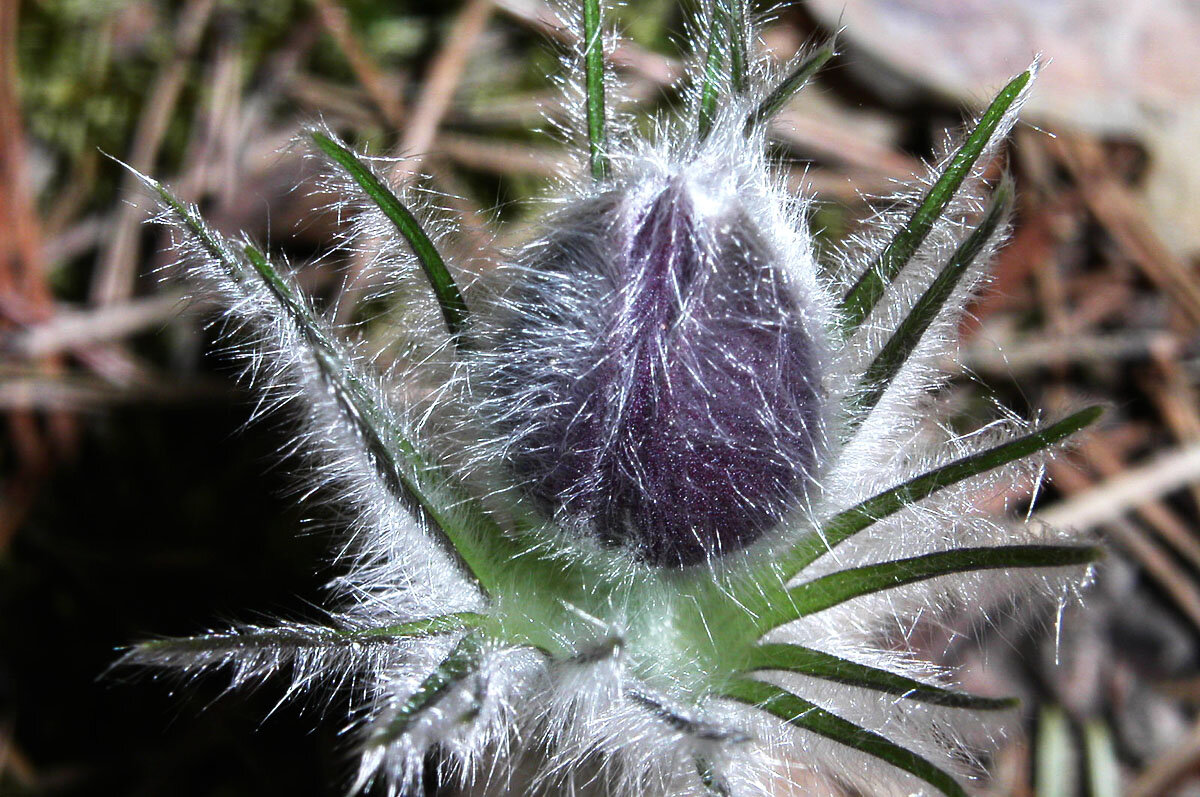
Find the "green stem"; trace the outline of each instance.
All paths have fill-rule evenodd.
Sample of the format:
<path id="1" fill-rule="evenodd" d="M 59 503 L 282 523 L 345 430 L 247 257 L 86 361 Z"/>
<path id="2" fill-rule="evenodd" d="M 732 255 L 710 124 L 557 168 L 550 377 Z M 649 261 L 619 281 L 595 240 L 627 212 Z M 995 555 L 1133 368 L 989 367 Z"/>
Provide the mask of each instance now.
<path id="1" fill-rule="evenodd" d="M 607 155 L 607 145 L 605 101 L 605 74 L 602 23 L 600 0 L 583 0 L 583 33 L 585 73 L 586 107 L 591 172 L 594 179 L 600 181 L 608 178 L 609 166 Z"/>

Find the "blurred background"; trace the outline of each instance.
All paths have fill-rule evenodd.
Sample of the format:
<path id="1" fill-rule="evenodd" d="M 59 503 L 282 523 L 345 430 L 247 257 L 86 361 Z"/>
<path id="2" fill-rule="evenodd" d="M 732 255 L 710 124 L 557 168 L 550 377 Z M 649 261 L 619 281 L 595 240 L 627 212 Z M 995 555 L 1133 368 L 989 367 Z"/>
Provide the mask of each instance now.
<path id="1" fill-rule="evenodd" d="M 452 210 L 479 232 L 460 241 L 464 257 L 481 241 L 511 239 L 566 157 L 552 138 L 537 133 L 559 69 L 550 42 L 566 38 L 540 0 L 0 0 L 0 795 L 189 795 L 342 794 L 351 766 L 336 707 L 322 722 L 325 704 L 277 706 L 279 685 L 222 700 L 220 678 L 183 686 L 105 673 L 119 646 L 153 635 L 191 634 L 224 620 L 310 614 L 328 577 L 329 536 L 319 510 L 298 506 L 277 455 L 288 443 L 282 423 L 246 424 L 254 400 L 234 384 L 200 308 L 186 309 L 183 286 L 159 279 L 166 233 L 145 223 L 150 202 L 109 155 L 171 184 L 223 231 L 245 230 L 297 264 L 305 287 L 324 301 L 337 297 L 353 264 L 326 254 L 341 223 L 313 187 L 313 166 L 288 145 L 304 123 L 319 119 L 372 153 L 417 156 L 396 176 L 450 194 Z M 961 121 L 1040 51 L 1049 61 L 1006 157 L 1020 191 L 1012 242 L 996 262 L 994 284 L 964 325 L 963 361 L 973 374 L 950 388 L 963 424 L 982 422 L 993 399 L 1025 415 L 1101 399 L 1112 409 L 1074 452 L 1057 460 L 1036 509 L 1049 520 L 1101 535 L 1113 549 L 1082 609 L 999 619 L 982 646 L 929 636 L 939 659 L 967 665 L 966 686 L 981 692 L 1022 695 L 1024 734 L 1012 734 L 995 759 L 992 795 L 1200 794 L 1200 403 L 1200 274 L 1200 7 L 1189 0 L 801 0 L 776 11 L 763 39 L 782 58 L 844 26 L 840 57 L 778 119 L 774 146 L 801 188 L 816 195 L 812 224 L 831 245 L 868 213 L 866 198 L 907 179 Z M 629 85 L 628 109 L 650 116 L 678 101 L 669 85 L 679 73 L 686 13 L 677 0 L 633 0 L 616 12 L 626 42 L 611 59 Z"/>

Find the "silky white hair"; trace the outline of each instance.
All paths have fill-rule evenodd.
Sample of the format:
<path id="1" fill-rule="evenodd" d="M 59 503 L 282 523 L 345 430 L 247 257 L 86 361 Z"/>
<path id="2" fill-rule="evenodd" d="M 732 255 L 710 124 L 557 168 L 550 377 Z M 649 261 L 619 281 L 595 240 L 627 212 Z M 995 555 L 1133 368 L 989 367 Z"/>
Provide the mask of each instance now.
<path id="1" fill-rule="evenodd" d="M 838 332 L 838 301 L 903 225 L 947 164 L 947 154 L 911 187 L 892 196 L 824 266 L 817 262 L 806 197 L 793 195 L 765 153 L 766 122 L 747 128 L 744 121 L 803 56 L 783 65 L 752 53 L 747 91 L 724 102 L 704 138 L 694 130 L 701 99 L 694 68 L 678 87 L 686 107 L 678 118 L 660 118 L 644 137 L 625 114 L 610 115 L 607 153 L 614 177 L 601 182 L 564 175 L 524 245 L 493 255 L 499 267 L 477 280 L 463 263 L 448 263 L 472 307 L 472 350 L 457 351 L 410 245 L 354 179 L 331 174 L 324 183 L 349 221 L 341 247 L 369 258 L 377 289 L 400 299 L 397 362 L 381 374 L 357 341 L 336 331 L 283 275 L 284 290 L 229 264 L 245 262 L 242 246 L 203 226 L 191 209 L 168 206 L 161 219 L 175 229 L 179 267 L 197 294 L 217 301 L 232 349 L 261 398 L 256 414 L 281 409 L 295 419 L 294 448 L 304 455 L 307 491 L 336 509 L 347 530 L 328 625 L 241 626 L 185 641 L 135 646 L 123 661 L 195 674 L 225 668 L 233 689 L 285 671 L 289 695 L 342 686 L 355 695 L 349 723 L 362 740 L 356 790 L 381 781 L 390 795 L 417 790 L 433 751 L 442 776 L 478 793 L 779 794 L 801 783 L 809 790 L 850 785 L 873 794 L 920 792 L 929 784 L 878 757 L 716 693 L 673 625 L 682 575 L 647 562 L 635 543 L 597 539 L 594 516 L 559 508 L 529 524 L 511 568 L 512 594 L 485 594 L 439 537 L 429 509 L 406 499 L 381 473 L 379 451 L 436 451 L 437 461 L 409 475 L 445 514 L 479 539 L 491 533 L 462 508 L 474 492 L 500 526 L 530 514 L 519 475 L 506 469 L 532 434 L 553 435 L 559 427 L 537 414 L 568 400 L 555 392 L 564 375 L 587 374 L 606 320 L 590 276 L 668 184 L 688 201 L 697 251 L 733 232 L 751 236 L 811 347 L 813 461 L 795 464 L 802 495 L 741 550 L 715 551 L 693 568 L 733 601 L 738 583 L 846 510 L 909 479 L 1030 433 L 1036 425 L 1006 412 L 982 429 L 961 435 L 949 428 L 938 398 L 965 305 L 981 286 L 1000 233 L 989 240 L 864 420 L 847 416 L 865 373 L 985 208 L 984 169 L 1015 122 L 1027 86 L 998 122 L 976 166 L 904 269 L 861 325 L 844 339 Z M 793 643 L 933 686 L 953 687 L 952 676 L 904 645 L 915 626 L 968 612 L 981 617 L 1032 595 L 1066 601 L 1082 582 L 1078 568 L 960 571 L 860 596 L 768 630 L 766 641 Z M 988 498 L 1042 480 L 1047 453 L 1037 453 L 948 486 L 879 520 L 796 573 L 797 584 L 851 568 L 964 548 L 1073 541 L 1068 533 L 987 516 Z M 964 779 L 979 774 L 979 751 L 992 745 L 1002 726 L 973 712 L 801 674 L 773 671 L 759 677 Z M 398 638 L 370 631 L 455 613 L 504 613 L 510 623 L 538 621 L 537 592 L 551 586 L 522 580 L 526 561 L 539 557 L 583 568 L 614 588 L 612 600 L 565 607 L 563 626 L 547 631 L 567 654 L 557 656 L 494 638 L 481 642 L 466 673 L 441 683 L 433 700 L 412 708 L 470 632 Z M 581 45 L 565 55 L 563 113 L 554 113 L 558 135 L 576 146 L 578 174 L 587 174 Z M 459 233 L 431 193 L 407 189 L 399 195 L 441 250 Z M 494 389 L 515 355 L 523 358 L 525 383 L 505 392 Z M 536 342 L 509 346 L 514 317 L 539 324 Z M 356 396 L 369 396 L 378 442 L 365 438 Z M 549 241 L 563 266 L 556 275 L 538 269 Z M 691 33 L 699 42 L 715 11 L 706 3 Z M 723 351 L 720 339 L 682 342 L 710 353 Z M 563 7 L 563 27 L 581 29 L 577 9 Z M 746 452 L 778 459 L 785 448 Z M 609 70 L 609 95 L 622 88 Z M 590 208 L 617 208 L 599 220 Z"/>

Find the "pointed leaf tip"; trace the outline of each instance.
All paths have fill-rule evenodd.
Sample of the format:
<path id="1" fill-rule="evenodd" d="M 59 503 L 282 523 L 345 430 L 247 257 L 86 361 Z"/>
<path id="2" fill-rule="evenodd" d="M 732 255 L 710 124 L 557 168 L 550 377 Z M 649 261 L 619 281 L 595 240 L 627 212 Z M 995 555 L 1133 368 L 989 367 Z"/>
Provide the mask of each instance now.
<path id="1" fill-rule="evenodd" d="M 904 225 L 862 274 L 842 300 L 840 326 L 847 337 L 861 325 L 924 241 L 994 138 L 996 133 L 1033 78 L 1036 68 L 1031 67 L 1014 78 L 1000 91 L 950 160 L 947 166 Z"/>
<path id="2" fill-rule="evenodd" d="M 464 332 L 469 320 L 469 311 L 465 300 L 439 252 L 414 215 L 368 165 L 349 149 L 329 135 L 318 129 L 310 129 L 308 133 L 311 140 L 326 156 L 344 170 L 393 224 L 412 250 L 429 281 L 442 313 L 447 330 L 461 348 L 465 344 Z"/>
<path id="3" fill-rule="evenodd" d="M 745 130 L 747 134 L 771 119 L 776 114 L 802 89 L 806 86 L 815 75 L 836 53 L 836 41 L 832 39 L 828 42 L 815 50 L 797 64 L 788 74 L 760 103 L 746 120 Z"/>

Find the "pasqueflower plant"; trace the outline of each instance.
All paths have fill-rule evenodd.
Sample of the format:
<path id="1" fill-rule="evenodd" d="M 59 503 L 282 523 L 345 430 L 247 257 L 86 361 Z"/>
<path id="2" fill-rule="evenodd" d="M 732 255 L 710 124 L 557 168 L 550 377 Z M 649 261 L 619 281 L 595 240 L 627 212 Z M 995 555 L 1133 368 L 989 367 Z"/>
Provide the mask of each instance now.
<path id="1" fill-rule="evenodd" d="M 579 43 L 566 57 L 564 134 L 577 145 L 577 176 L 566 176 L 521 246 L 491 255 L 499 266 L 481 277 L 442 256 L 456 229 L 423 195 L 391 185 L 377 166 L 321 126 L 306 134 L 353 224 L 347 245 L 388 276 L 403 307 L 402 356 L 382 370 L 249 240 L 223 236 L 153 179 L 190 285 L 220 305 L 258 391 L 296 418 L 296 448 L 308 455 L 315 496 L 334 505 L 347 530 L 325 622 L 252 625 L 133 646 L 122 662 L 195 674 L 224 668 L 238 687 L 282 672 L 291 696 L 314 689 L 348 689 L 360 763 L 356 788 L 380 784 L 391 794 L 417 789 L 428 762 L 488 793 L 590 789 L 615 794 L 780 794 L 796 781 L 849 784 L 867 793 L 928 791 L 964 795 L 996 715 L 1012 701 L 964 693 L 906 643 L 905 629 L 952 614 L 980 613 L 1035 594 L 1060 601 L 1086 577 L 1097 550 L 1053 529 L 988 515 L 981 500 L 1039 480 L 1049 449 L 1096 418 L 1095 407 L 1046 424 L 1007 415 L 969 434 L 951 432 L 937 397 L 960 318 L 1005 230 L 1013 190 L 1006 178 L 989 188 L 983 178 L 1031 86 L 1037 65 L 1012 79 L 924 180 L 890 198 L 851 242 L 817 260 L 806 198 L 791 194 L 765 151 L 769 120 L 833 53 L 832 43 L 780 64 L 756 50 L 756 26 L 741 0 L 715 0 L 702 6 L 690 32 L 696 53 L 679 87 L 683 107 L 644 136 L 605 99 L 621 89 L 603 56 L 612 45 L 599 0 L 583 0 L 562 17 Z"/>

